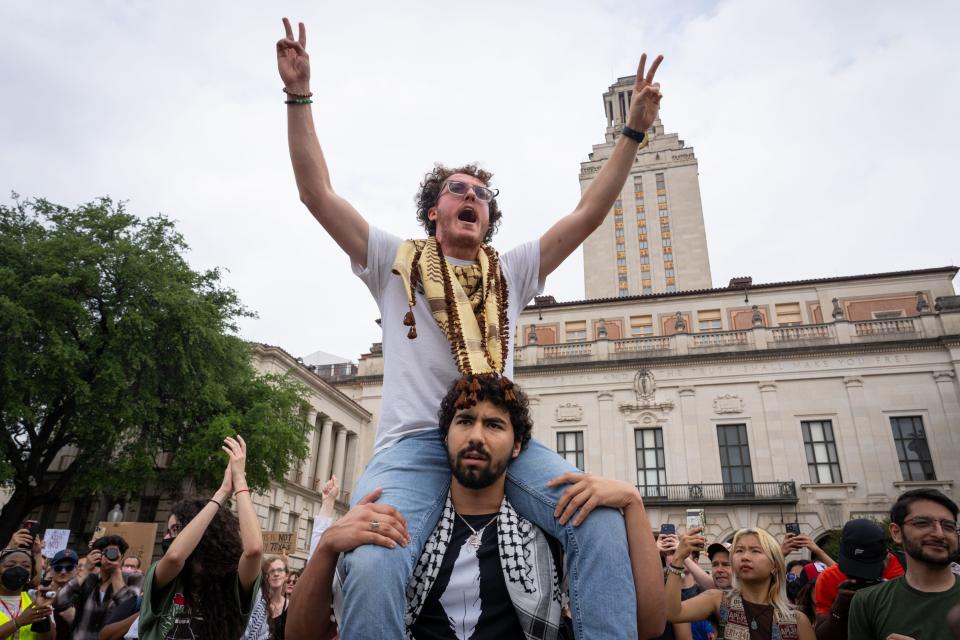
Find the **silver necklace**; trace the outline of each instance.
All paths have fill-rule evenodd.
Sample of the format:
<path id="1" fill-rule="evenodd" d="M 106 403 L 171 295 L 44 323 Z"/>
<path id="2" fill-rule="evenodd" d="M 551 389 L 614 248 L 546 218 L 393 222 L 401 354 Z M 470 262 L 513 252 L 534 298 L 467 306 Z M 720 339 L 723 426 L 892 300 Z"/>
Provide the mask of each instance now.
<path id="1" fill-rule="evenodd" d="M 456 514 L 466 526 L 470 529 L 472 533 L 468 538 L 468 542 L 472 547 L 475 553 L 477 551 L 481 543 L 482 532 L 484 531 L 486 527 L 496 520 L 499 514 L 494 515 L 491 519 L 478 530 L 473 528 L 467 520 L 457 512 L 455 512 Z"/>

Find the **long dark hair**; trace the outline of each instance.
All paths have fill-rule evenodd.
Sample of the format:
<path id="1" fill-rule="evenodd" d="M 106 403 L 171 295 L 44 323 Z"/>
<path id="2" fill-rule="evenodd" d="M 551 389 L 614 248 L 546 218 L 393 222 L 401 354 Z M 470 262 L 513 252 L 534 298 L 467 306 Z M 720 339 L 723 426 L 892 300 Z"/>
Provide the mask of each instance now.
<path id="1" fill-rule="evenodd" d="M 194 551 L 187 559 L 180 576 L 183 580 L 185 591 L 202 612 L 203 621 L 200 637 L 212 640 L 239 640 L 245 631 L 236 597 L 238 563 L 242 553 L 238 516 L 228 509 L 221 508 L 208 526 Z M 182 529 L 207 505 L 208 499 L 186 499 L 174 504 L 172 511 Z"/>

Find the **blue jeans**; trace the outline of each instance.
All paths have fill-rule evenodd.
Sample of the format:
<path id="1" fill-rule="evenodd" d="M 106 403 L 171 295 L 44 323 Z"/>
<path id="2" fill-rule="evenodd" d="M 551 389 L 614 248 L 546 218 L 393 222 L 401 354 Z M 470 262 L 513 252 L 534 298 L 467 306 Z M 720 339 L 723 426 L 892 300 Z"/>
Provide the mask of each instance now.
<path id="1" fill-rule="evenodd" d="M 353 504 L 378 486 L 384 490 L 379 502 L 395 506 L 406 519 L 411 544 L 393 549 L 365 544 L 342 557 L 343 605 L 340 635 L 344 640 L 405 637 L 406 587 L 425 543 L 438 522 L 447 497 L 451 476 L 445 445 L 438 430 L 410 435 L 375 455 L 360 478 L 352 499 Z M 568 583 L 576 638 L 636 640 L 636 598 L 624 523 L 621 514 L 615 509 L 597 509 L 578 527 L 559 525 L 552 512 L 565 487 L 545 489 L 546 481 L 576 468 L 554 452 L 532 439 L 507 470 L 506 493 L 516 511 L 562 543 L 566 553 Z"/>

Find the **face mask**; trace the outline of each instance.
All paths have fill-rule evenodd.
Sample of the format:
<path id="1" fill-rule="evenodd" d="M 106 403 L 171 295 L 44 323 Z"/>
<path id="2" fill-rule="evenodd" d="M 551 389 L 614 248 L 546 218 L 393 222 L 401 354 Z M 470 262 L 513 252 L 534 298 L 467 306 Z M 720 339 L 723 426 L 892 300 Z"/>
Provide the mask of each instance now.
<path id="1" fill-rule="evenodd" d="M 163 552 L 166 553 L 169 548 L 173 542 L 174 538 L 163 538 L 161 542 L 161 547 Z"/>
<path id="2" fill-rule="evenodd" d="M 7 590 L 18 592 L 24 587 L 30 578 L 30 574 L 28 570 L 19 566 L 14 566 L 4 571 L 0 577 L 0 581 Z"/>

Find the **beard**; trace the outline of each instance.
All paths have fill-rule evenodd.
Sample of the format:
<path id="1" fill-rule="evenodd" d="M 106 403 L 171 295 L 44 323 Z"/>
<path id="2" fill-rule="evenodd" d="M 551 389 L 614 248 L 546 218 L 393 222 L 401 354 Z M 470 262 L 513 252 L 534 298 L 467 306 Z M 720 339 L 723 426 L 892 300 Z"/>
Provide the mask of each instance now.
<path id="1" fill-rule="evenodd" d="M 457 481 L 464 487 L 470 489 L 482 489 L 488 487 L 498 480 L 505 472 L 509 461 L 509 457 L 502 460 L 494 460 L 489 452 L 480 447 L 469 446 L 456 454 L 448 453 L 448 461 L 453 474 Z M 488 467 L 467 467 L 463 461 L 466 453 L 478 453 L 485 456 L 489 462 Z"/>
<path id="2" fill-rule="evenodd" d="M 942 567 L 950 565 L 957 556 L 958 548 L 950 548 L 949 541 L 945 542 L 945 553 L 941 556 L 933 554 L 924 549 L 922 542 L 922 538 L 912 539 L 905 534 L 903 536 L 903 548 L 906 555 L 925 564 L 937 567 Z"/>

